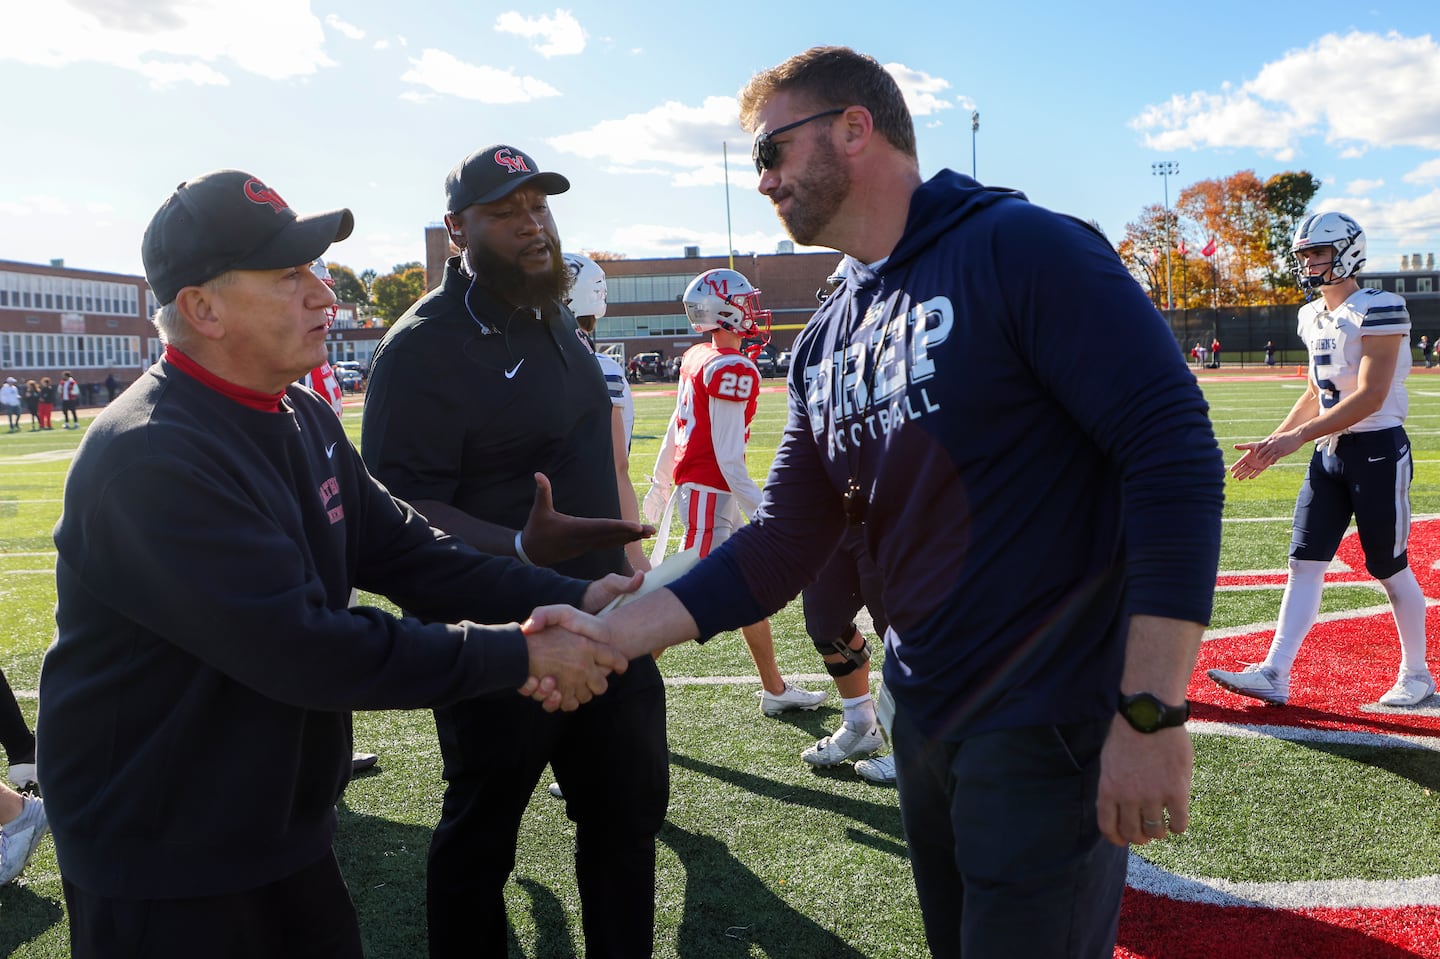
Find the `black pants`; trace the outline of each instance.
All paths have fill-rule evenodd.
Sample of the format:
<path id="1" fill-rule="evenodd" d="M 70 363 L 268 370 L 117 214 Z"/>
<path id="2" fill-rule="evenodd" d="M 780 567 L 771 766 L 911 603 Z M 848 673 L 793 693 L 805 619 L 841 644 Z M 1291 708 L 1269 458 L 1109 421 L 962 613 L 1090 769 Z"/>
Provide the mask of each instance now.
<path id="1" fill-rule="evenodd" d="M 67 400 L 62 402 L 62 413 L 65 424 L 72 421 L 78 425 L 78 400 Z"/>
<path id="2" fill-rule="evenodd" d="M 903 706 L 897 711 L 893 736 L 900 804 L 929 951 L 937 959 L 1043 956 L 1055 959 L 1098 959 L 1113 956 L 1128 852 L 1100 835 L 1096 806 L 1101 750 L 1112 720 L 983 732 L 956 742 L 930 739 L 914 725 Z"/>
<path id="3" fill-rule="evenodd" d="M 61 877 L 71 925 L 72 959 L 256 959 L 363 959 L 357 917 L 333 853 L 293 875 L 257 889 L 227 895 L 182 899 L 130 900 L 92 895 Z"/>
<path id="4" fill-rule="evenodd" d="M 551 764 L 564 793 L 567 813 L 576 826 L 576 869 L 587 958 L 650 956 L 653 944 L 655 837 L 664 820 L 668 800 L 669 757 L 666 739 L 664 689 L 653 658 L 641 657 L 620 677 L 613 677 L 608 692 L 572 713 L 545 713 L 536 703 L 513 694 L 467 702 L 434 711 L 448 781 L 441 819 L 433 837 L 427 868 L 427 908 L 431 957 L 505 957 L 508 931 L 503 892 L 514 866 L 520 821 L 546 763 Z"/>
<path id="5" fill-rule="evenodd" d="M 2 670 L 0 670 L 0 747 L 4 748 L 9 764 L 34 762 L 36 739 L 28 726 Z"/>

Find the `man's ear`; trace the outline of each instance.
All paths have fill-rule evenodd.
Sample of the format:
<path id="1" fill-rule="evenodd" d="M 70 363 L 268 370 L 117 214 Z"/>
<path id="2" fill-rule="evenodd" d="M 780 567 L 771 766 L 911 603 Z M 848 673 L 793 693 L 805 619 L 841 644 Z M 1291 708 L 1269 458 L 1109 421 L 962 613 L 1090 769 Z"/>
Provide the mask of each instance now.
<path id="1" fill-rule="evenodd" d="M 856 104 L 846 108 L 842 118 L 842 148 L 845 153 L 852 156 L 861 152 L 870 141 L 874 134 L 873 118 L 868 108 Z"/>
<path id="2" fill-rule="evenodd" d="M 175 300 L 177 310 L 189 329 L 199 336 L 211 340 L 220 340 L 224 335 L 223 312 L 219 306 L 217 293 L 200 285 L 182 288 Z"/>
<path id="3" fill-rule="evenodd" d="M 463 225 L 458 215 L 449 213 L 444 215 L 445 225 L 449 234 L 451 243 L 456 247 L 462 250 L 466 248 L 466 238 Z"/>

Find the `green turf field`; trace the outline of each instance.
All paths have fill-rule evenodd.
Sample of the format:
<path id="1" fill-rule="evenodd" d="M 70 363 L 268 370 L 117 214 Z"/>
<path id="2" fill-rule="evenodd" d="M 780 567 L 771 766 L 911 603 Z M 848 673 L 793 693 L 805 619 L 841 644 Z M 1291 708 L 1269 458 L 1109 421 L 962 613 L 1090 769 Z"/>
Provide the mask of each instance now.
<path id="1" fill-rule="evenodd" d="M 660 837 L 656 903 L 658 956 L 918 956 L 926 954 L 893 789 L 866 784 L 848 767 L 814 772 L 798 759 L 801 750 L 839 723 L 836 706 L 776 721 L 759 714 L 753 670 L 742 642 L 734 635 L 666 653 L 673 780 L 670 814 Z M 1195 819 L 1188 835 L 1145 847 L 1144 856 L 1178 872 L 1242 880 L 1440 874 L 1436 801 L 1430 787 L 1440 786 L 1440 754 L 1353 747 L 1320 749 L 1277 741 L 1198 736 Z M 352 783 L 342 805 L 338 849 L 361 919 L 368 957 L 406 959 L 424 954 L 424 858 L 442 792 L 438 749 L 428 712 L 357 715 L 357 745 L 380 754 L 381 771 Z M 53 541 L 67 461 L 81 433 L 0 434 L 0 662 L 33 722 L 41 657 L 53 634 Z M 579 951 L 579 911 L 571 861 L 573 829 L 542 781 L 528 813 L 508 894 L 515 956 L 562 957 Z M 1257 480 L 1227 489 L 1222 567 L 1233 571 L 1284 568 L 1290 512 L 1304 461 L 1297 455 Z M 20 881 L 0 890 L 0 955 L 58 959 L 68 954 L 64 908 L 53 849 L 48 839 Z M 1299 396 L 1300 380 L 1255 382 L 1213 376 L 1204 383 L 1227 462 L 1233 461 L 1232 443 L 1265 435 Z M 1414 515 L 1440 514 L 1440 377 L 1412 376 L 1410 429 L 1416 461 Z M 640 493 L 674 401 L 659 387 L 639 391 L 632 468 Z M 820 674 L 818 660 L 803 632 L 796 603 L 775 619 L 777 654 L 785 674 Z M 1274 621 L 1280 593 L 1259 590 L 1218 594 L 1214 627 Z M 785 421 L 783 393 L 764 393 L 752 432 L 750 468 L 762 480 Z M 1383 603 L 1370 589 L 1327 589 L 1326 611 Z M 1375 850 L 1376 821 L 1402 831 Z M 351 408 L 345 421 L 358 442 L 359 409 Z"/>

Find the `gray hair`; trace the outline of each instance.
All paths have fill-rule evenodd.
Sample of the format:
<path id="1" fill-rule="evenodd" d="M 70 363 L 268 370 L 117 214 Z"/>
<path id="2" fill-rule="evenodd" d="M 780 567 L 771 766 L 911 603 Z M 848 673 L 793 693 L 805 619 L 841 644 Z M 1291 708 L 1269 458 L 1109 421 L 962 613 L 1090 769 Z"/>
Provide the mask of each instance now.
<path id="1" fill-rule="evenodd" d="M 180 345 L 187 337 L 187 325 L 185 319 L 178 309 L 176 301 L 172 301 L 158 309 L 151 319 L 163 343 Z M 233 282 L 235 271 L 231 270 L 221 274 L 199 285 L 212 291 L 224 288 Z"/>

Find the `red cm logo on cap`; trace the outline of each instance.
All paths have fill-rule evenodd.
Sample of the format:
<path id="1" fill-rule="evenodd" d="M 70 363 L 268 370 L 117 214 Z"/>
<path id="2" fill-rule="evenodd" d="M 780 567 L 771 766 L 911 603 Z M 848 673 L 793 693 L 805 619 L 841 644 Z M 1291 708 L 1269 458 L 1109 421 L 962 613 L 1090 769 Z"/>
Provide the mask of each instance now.
<path id="1" fill-rule="evenodd" d="M 244 191 L 247 199 L 257 204 L 269 204 L 277 214 L 290 207 L 278 193 L 267 187 L 259 179 L 251 178 L 244 185 Z"/>
<path id="2" fill-rule="evenodd" d="M 495 162 L 506 167 L 510 173 L 526 173 L 531 172 L 523 155 L 516 155 L 507 147 L 497 151 L 493 156 Z"/>

